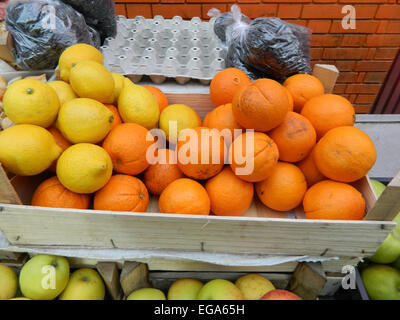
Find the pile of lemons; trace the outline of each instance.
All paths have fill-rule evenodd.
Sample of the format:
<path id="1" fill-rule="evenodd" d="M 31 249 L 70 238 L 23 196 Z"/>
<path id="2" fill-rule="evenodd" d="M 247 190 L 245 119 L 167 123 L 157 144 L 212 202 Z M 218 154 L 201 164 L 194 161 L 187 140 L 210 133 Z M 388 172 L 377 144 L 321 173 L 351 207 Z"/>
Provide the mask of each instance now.
<path id="1" fill-rule="evenodd" d="M 66 188 L 76 193 L 92 193 L 103 187 L 112 175 L 112 162 L 107 152 L 98 145 L 107 135 L 111 129 L 114 115 L 105 104 L 118 105 L 118 110 L 123 121 L 137 123 L 148 129 L 155 128 L 158 124 L 160 113 L 157 101 L 149 91 L 143 87 L 136 85 L 128 79 L 119 74 L 109 72 L 103 65 L 103 55 L 94 47 L 84 44 L 76 44 L 66 49 L 59 58 L 59 80 L 46 83 L 38 80 L 28 79 L 18 80 L 9 86 L 3 98 L 4 113 L 15 124 L 0 133 L 0 163 L 9 171 L 15 174 L 27 176 L 38 174 L 48 169 L 57 158 L 57 177 Z M 47 128 L 54 125 L 73 146 L 63 152 Z"/>

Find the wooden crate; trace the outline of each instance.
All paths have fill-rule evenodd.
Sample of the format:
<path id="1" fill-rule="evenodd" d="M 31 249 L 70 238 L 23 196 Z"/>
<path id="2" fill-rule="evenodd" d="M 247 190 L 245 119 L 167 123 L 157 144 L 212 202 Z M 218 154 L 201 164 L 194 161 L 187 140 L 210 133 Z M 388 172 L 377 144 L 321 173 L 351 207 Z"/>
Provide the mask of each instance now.
<path id="1" fill-rule="evenodd" d="M 394 180 L 378 201 L 366 176 L 353 184 L 363 195 L 366 201 L 366 218 L 362 221 L 346 221 L 306 220 L 301 207 L 286 213 L 281 213 L 268 209 L 256 199 L 244 217 L 193 216 L 158 213 L 157 197 L 151 198 L 147 213 L 113 212 L 101 211 L 42 208 L 29 206 L 33 191 L 41 181 L 50 175 L 45 173 L 35 177 L 8 177 L 0 167 L 0 228 L 12 246 L 21 251 L 28 249 L 34 252 L 41 252 L 44 248 L 61 249 L 118 249 L 169 250 L 197 252 L 247 254 L 331 257 L 340 257 L 340 262 L 334 260 L 323 263 L 327 271 L 339 273 L 344 264 L 356 264 L 360 258 L 371 256 L 395 226 L 391 221 L 400 206 L 399 200 L 400 175 Z M 147 262 L 152 270 L 223 271 L 292 272 L 298 264 L 290 263 L 267 267 L 233 267 L 190 261 L 151 259 Z M 177 94 L 169 93 L 168 98 L 171 103 L 184 103 L 194 108 L 202 118 L 213 108 L 208 94 Z M 318 72 L 327 89 L 337 76 L 336 71 L 322 68 Z"/>

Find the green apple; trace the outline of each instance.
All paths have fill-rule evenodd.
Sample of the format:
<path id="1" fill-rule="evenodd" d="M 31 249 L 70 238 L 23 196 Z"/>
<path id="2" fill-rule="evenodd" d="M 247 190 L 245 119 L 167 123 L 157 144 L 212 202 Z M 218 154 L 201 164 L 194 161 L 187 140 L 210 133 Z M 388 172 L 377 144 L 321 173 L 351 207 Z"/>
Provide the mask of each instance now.
<path id="1" fill-rule="evenodd" d="M 374 190 L 377 197 L 378 198 L 379 198 L 385 189 L 387 187 L 384 184 L 376 180 L 372 179 L 370 179 L 371 184 Z"/>
<path id="2" fill-rule="evenodd" d="M 393 221 L 398 223 L 393 230 L 378 249 L 374 255 L 370 258 L 372 262 L 384 264 L 388 264 L 393 263 L 396 259 L 400 257 L 400 212 L 394 219 Z M 386 186 L 378 181 L 370 179 L 371 183 L 376 194 L 378 198 L 379 198 L 384 190 L 385 190 Z"/>
<path id="3" fill-rule="evenodd" d="M 66 258 L 62 257 L 47 255 L 37 255 L 29 260 L 22 268 L 19 276 L 20 288 L 23 295 L 28 298 L 35 300 L 51 300 L 56 298 L 65 288 L 69 279 L 69 263 Z"/>
<path id="4" fill-rule="evenodd" d="M 189 278 L 181 279 L 174 282 L 170 287 L 168 293 L 168 300 L 196 300 L 199 292 L 202 287 L 203 287 L 203 283 L 198 280 Z"/>
<path id="5" fill-rule="evenodd" d="M 144 288 L 133 291 L 127 298 L 127 300 L 166 300 L 166 296 L 165 295 L 161 290 L 153 288 Z"/>
<path id="6" fill-rule="evenodd" d="M 243 294 L 237 286 L 231 282 L 227 280 L 220 279 L 216 279 L 208 282 L 203 286 L 198 295 L 197 300 L 244 300 Z"/>
<path id="7" fill-rule="evenodd" d="M 17 292 L 18 284 L 18 282 L 17 277 L 15 273 L 10 267 L 0 264 L 0 300 L 5 300 L 9 299 L 14 298 Z"/>
<path id="8" fill-rule="evenodd" d="M 237 279 L 235 284 L 241 291 L 245 300 L 258 300 L 270 291 L 275 289 L 274 285 L 266 278 L 259 274 L 247 274 Z"/>
<path id="9" fill-rule="evenodd" d="M 102 279 L 98 272 L 92 269 L 85 268 L 77 270 L 72 274 L 66 287 L 59 298 L 59 300 L 104 300 L 105 294 L 105 287 Z"/>
<path id="10" fill-rule="evenodd" d="M 361 274 L 363 282 L 370 299 L 375 300 L 400 300 L 400 271 L 396 269 L 386 265 L 379 265 L 375 264 L 370 266 L 363 270 Z"/>

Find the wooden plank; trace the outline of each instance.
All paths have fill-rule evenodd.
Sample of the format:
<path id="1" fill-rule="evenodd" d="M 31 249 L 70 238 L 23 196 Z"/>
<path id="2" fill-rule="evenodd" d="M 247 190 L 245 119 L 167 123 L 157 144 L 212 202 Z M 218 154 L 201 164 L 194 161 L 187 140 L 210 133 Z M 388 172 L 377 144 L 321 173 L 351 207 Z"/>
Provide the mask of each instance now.
<path id="1" fill-rule="evenodd" d="M 339 75 L 339 70 L 334 65 L 320 64 L 315 64 L 313 70 L 313 75 L 319 79 L 322 83 L 325 89 L 325 93 L 328 94 L 328 93 L 332 93 L 338 77 Z"/>
<path id="2" fill-rule="evenodd" d="M 1 164 L 0 165 L 0 203 L 13 204 L 22 204 L 22 203 L 18 195 L 13 187 L 10 182 L 8 177 Z"/>
<path id="3" fill-rule="evenodd" d="M 129 294 L 138 289 L 150 287 L 149 277 L 149 273 L 147 265 L 142 263 L 136 262 L 132 262 L 129 261 L 125 262 L 121 272 L 120 279 L 121 287 L 126 298 Z"/>
<path id="4" fill-rule="evenodd" d="M 295 293 L 300 297 L 305 300 L 316 300 L 321 293 L 325 286 L 327 282 L 327 278 L 323 269 L 321 263 L 299 263 L 291 278 L 289 286 L 289 290 Z"/>
<path id="5" fill-rule="evenodd" d="M 58 209 L 11 205 L 1 205 L 0 228 L 12 245 L 24 247 L 48 247 L 61 246 L 65 248 L 109 248 L 155 250 L 179 250 L 230 253 L 304 255 L 316 255 L 352 257 L 362 257 L 372 255 L 396 224 L 392 222 L 358 221 L 300 220 L 292 219 L 240 217 L 196 216 L 150 213 L 109 212 L 89 210 Z"/>
<path id="6" fill-rule="evenodd" d="M 97 270 L 102 277 L 105 284 L 107 288 L 109 293 L 114 300 L 120 300 L 122 292 L 121 287 L 118 266 L 118 264 L 114 262 L 100 262 L 96 264 L 96 266 Z"/>
<path id="7" fill-rule="evenodd" d="M 392 221 L 400 211 L 400 171 L 392 180 L 388 185 L 381 195 L 372 209 L 368 213 L 365 219 L 367 220 L 371 220 Z"/>

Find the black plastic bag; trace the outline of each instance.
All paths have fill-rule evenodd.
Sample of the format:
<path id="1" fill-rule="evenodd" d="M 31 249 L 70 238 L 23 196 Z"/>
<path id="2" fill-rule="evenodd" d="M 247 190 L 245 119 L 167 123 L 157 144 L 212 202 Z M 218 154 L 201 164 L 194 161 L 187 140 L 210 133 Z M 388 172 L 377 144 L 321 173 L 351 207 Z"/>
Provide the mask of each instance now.
<path id="1" fill-rule="evenodd" d="M 239 7 L 235 5 L 231 9 L 234 22 L 224 26 L 227 50 L 226 63 L 226 67 L 235 67 L 240 69 L 247 73 L 249 77 L 253 80 L 260 78 L 270 78 L 282 82 L 289 76 L 299 73 L 311 73 L 310 60 L 310 53 L 311 31 L 307 28 L 288 23 L 278 18 L 258 18 L 249 23 L 244 21 Z M 218 24 L 218 17 L 214 23 Z M 216 25 L 214 28 L 220 28 Z"/>
<path id="2" fill-rule="evenodd" d="M 9 4 L 6 11 L 6 27 L 10 32 L 14 39 L 14 48 L 17 64 L 26 69 L 52 69 L 56 67 L 58 62 L 59 57 L 65 48 L 77 43 L 86 43 L 99 47 L 99 36 L 96 30 L 88 27 L 82 14 L 81 14 L 68 5 L 58 0 L 32 0 L 30 1 L 14 1 Z"/>
<path id="3" fill-rule="evenodd" d="M 86 20 L 86 23 L 94 28 L 99 31 L 101 37 L 102 43 L 106 37 L 115 37 L 117 30 L 115 7 L 114 0 L 61 0 L 65 3 L 69 4 L 76 10 L 83 14 Z"/>

